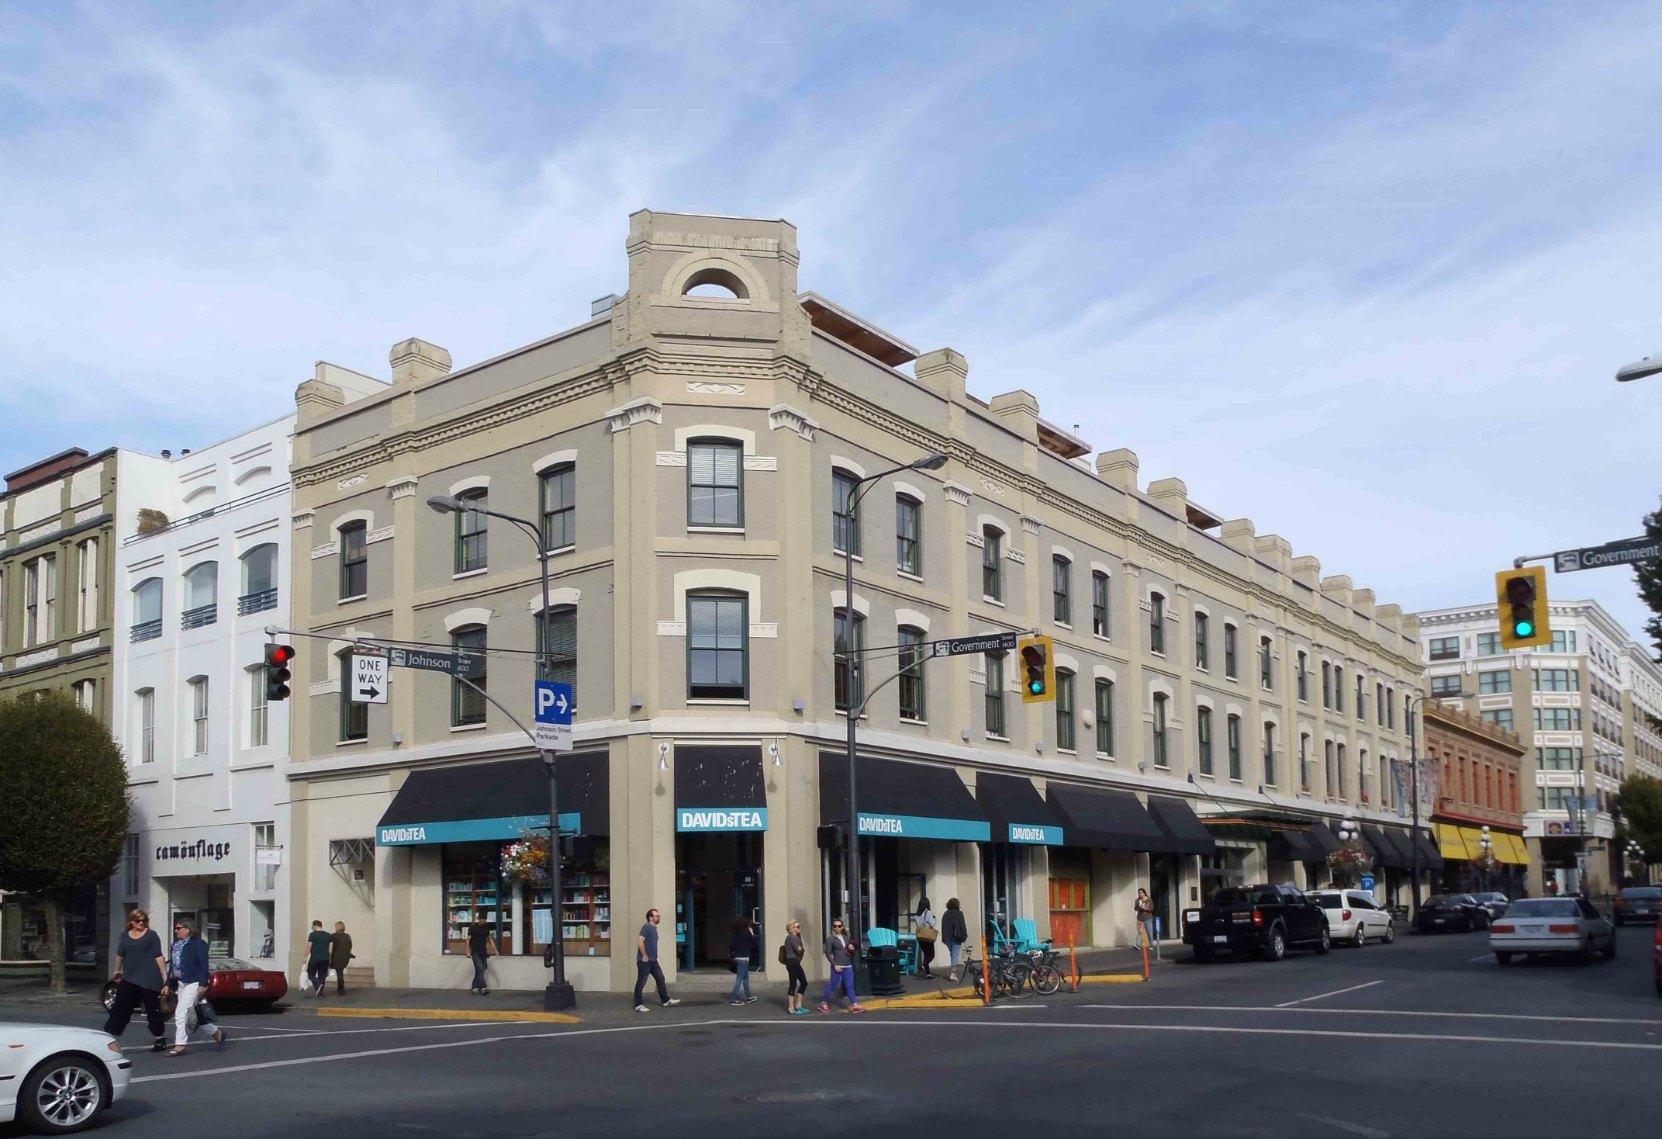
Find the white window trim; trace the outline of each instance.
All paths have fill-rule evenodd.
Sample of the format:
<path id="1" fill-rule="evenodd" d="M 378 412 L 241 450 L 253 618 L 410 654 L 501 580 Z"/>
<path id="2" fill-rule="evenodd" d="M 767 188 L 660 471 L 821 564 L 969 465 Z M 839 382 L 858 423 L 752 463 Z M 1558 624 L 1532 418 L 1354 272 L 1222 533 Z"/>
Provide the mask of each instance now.
<path id="1" fill-rule="evenodd" d="M 450 497 L 458 497 L 467 492 L 471 491 L 484 490 L 488 494 L 491 482 L 491 477 L 487 475 L 476 475 L 466 477 L 451 484 L 447 492 Z"/>
<path id="2" fill-rule="evenodd" d="M 1058 670 L 1064 669 L 1071 672 L 1076 676 L 1081 675 L 1081 668 L 1077 659 L 1069 655 L 1056 653 L 1053 656 L 1053 667 Z"/>
<path id="3" fill-rule="evenodd" d="M 926 493 L 914 485 L 906 482 L 897 480 L 893 485 L 895 496 L 911 498 L 921 506 L 927 499 Z"/>
<path id="4" fill-rule="evenodd" d="M 995 516 L 988 514 L 980 514 L 977 516 L 975 533 L 977 537 L 981 536 L 985 530 L 989 528 L 997 530 L 1003 539 L 1008 539 L 1012 532 L 1011 528 Z"/>
<path id="5" fill-rule="evenodd" d="M 852 607 L 855 613 L 862 619 L 870 619 L 870 601 L 855 592 Z M 846 604 L 845 599 L 847 594 L 842 590 L 830 591 L 829 595 L 833 610 L 843 610 Z"/>
<path id="6" fill-rule="evenodd" d="M 575 449 L 565 449 L 548 454 L 533 461 L 531 465 L 531 471 L 534 476 L 541 476 L 550 472 L 553 468 L 566 465 L 577 465 L 579 451 Z"/>
<path id="7" fill-rule="evenodd" d="M 545 610 L 566 606 L 579 605 L 581 598 L 581 591 L 573 587 L 551 587 L 545 604 L 539 594 L 532 594 L 526 601 L 527 611 L 533 615 Z"/>
<path id="8" fill-rule="evenodd" d="M 912 609 L 902 608 L 896 610 L 894 615 L 897 628 L 905 626 L 917 628 L 927 634 L 930 630 L 930 619 L 928 615 Z M 858 606 L 859 599 L 856 593 L 856 602 Z"/>
<path id="9" fill-rule="evenodd" d="M 1092 667 L 1092 676 L 1093 680 L 1100 679 L 1105 679 L 1116 685 L 1119 684 L 1117 674 L 1111 667 L 1099 664 Z"/>
<path id="10" fill-rule="evenodd" d="M 1053 558 L 1060 557 L 1064 559 L 1069 563 L 1070 569 L 1076 564 L 1077 560 L 1072 552 L 1066 548 L 1059 545 L 1051 545 L 1050 551 Z"/>
<path id="11" fill-rule="evenodd" d="M 1152 716 L 1154 711 L 1154 696 L 1163 695 L 1167 698 L 1168 706 L 1167 728 L 1171 728 L 1175 719 L 1171 711 L 1175 706 L 1175 694 L 1169 682 L 1162 678 L 1149 681 L 1146 686 L 1145 693 L 1146 702 L 1144 709 L 1145 713 Z"/>
<path id="12" fill-rule="evenodd" d="M 366 529 L 366 545 L 367 543 L 367 531 L 375 529 L 373 512 L 369 510 L 355 510 L 343 514 L 336 518 L 332 524 L 331 528 L 337 535 L 343 528 L 358 522 L 364 522 Z"/>
<path id="13" fill-rule="evenodd" d="M 673 622 L 684 626 L 686 619 L 686 597 L 688 593 L 710 590 L 723 590 L 746 595 L 749 601 L 748 618 L 753 626 L 761 622 L 763 594 L 760 576 L 728 569 L 708 568 L 678 572 L 674 577 L 673 594 Z"/>
<path id="14" fill-rule="evenodd" d="M 867 478 L 867 472 L 861 464 L 842 456 L 833 455 L 829 458 L 833 476 L 839 473 L 851 475 L 856 479 L 862 480 Z"/>
<path id="15" fill-rule="evenodd" d="M 717 440 L 742 444 L 742 457 L 747 458 L 756 455 L 756 435 L 754 431 L 725 424 L 699 424 L 676 429 L 673 436 L 675 452 L 684 454 L 690 442 L 694 440 Z"/>
<path id="16" fill-rule="evenodd" d="M 493 614 L 491 609 L 483 607 L 470 607 L 453 612 L 442 619 L 446 633 L 454 633 L 457 629 L 472 626 L 488 626 Z"/>

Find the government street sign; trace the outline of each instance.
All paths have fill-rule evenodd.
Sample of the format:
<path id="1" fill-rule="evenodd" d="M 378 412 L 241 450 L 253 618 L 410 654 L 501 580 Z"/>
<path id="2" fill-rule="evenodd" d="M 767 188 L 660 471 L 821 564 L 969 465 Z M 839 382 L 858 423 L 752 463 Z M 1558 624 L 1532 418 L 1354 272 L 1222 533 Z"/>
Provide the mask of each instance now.
<path id="1" fill-rule="evenodd" d="M 1558 552 L 1552 555 L 1555 571 L 1560 573 L 1649 561 L 1662 560 L 1662 538 L 1640 537 L 1595 546 Z"/>
<path id="2" fill-rule="evenodd" d="M 933 641 L 932 657 L 943 657 L 1015 650 L 1019 636 L 1014 632 L 1002 632 L 961 638 Z"/>

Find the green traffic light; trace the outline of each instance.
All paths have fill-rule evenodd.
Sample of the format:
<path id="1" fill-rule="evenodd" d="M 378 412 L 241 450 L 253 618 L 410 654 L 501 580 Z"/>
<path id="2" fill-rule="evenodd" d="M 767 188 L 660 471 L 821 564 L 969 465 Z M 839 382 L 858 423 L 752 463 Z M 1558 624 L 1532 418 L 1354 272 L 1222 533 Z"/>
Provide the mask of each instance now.
<path id="1" fill-rule="evenodd" d="M 1514 628 L 1514 635 L 1521 638 L 1533 636 L 1534 628 L 1532 622 L 1526 621 L 1515 621 Z"/>
<path id="2" fill-rule="evenodd" d="M 1029 684 L 1029 689 L 1031 693 L 1036 695 L 1043 692 L 1043 684 L 1039 681 L 1031 681 Z"/>

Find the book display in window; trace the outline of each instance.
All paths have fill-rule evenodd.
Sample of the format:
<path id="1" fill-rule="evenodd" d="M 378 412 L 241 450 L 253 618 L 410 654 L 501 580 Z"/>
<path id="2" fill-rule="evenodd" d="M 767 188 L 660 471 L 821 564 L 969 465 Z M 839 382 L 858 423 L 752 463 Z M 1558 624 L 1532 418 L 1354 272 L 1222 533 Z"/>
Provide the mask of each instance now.
<path id="1" fill-rule="evenodd" d="M 483 921 L 493 926 L 499 952 L 509 954 L 514 953 L 513 930 L 513 908 L 510 894 L 499 885 L 496 852 L 492 849 L 485 855 L 456 857 L 447 852 L 445 871 L 446 948 L 449 953 L 468 954 L 468 928 L 474 921 Z"/>
<path id="2" fill-rule="evenodd" d="M 566 955 L 610 955 L 611 919 L 609 872 L 584 870 L 574 872 L 562 885 L 561 923 Z"/>

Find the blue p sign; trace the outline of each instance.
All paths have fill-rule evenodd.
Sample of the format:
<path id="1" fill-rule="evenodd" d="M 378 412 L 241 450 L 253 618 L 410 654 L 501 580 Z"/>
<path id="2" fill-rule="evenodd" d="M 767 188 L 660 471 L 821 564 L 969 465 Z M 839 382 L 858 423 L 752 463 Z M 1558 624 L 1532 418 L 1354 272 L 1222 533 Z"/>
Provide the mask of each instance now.
<path id="1" fill-rule="evenodd" d="M 572 685 L 546 681 L 535 681 L 534 719 L 539 724 L 572 724 L 574 704 L 574 691 Z"/>

